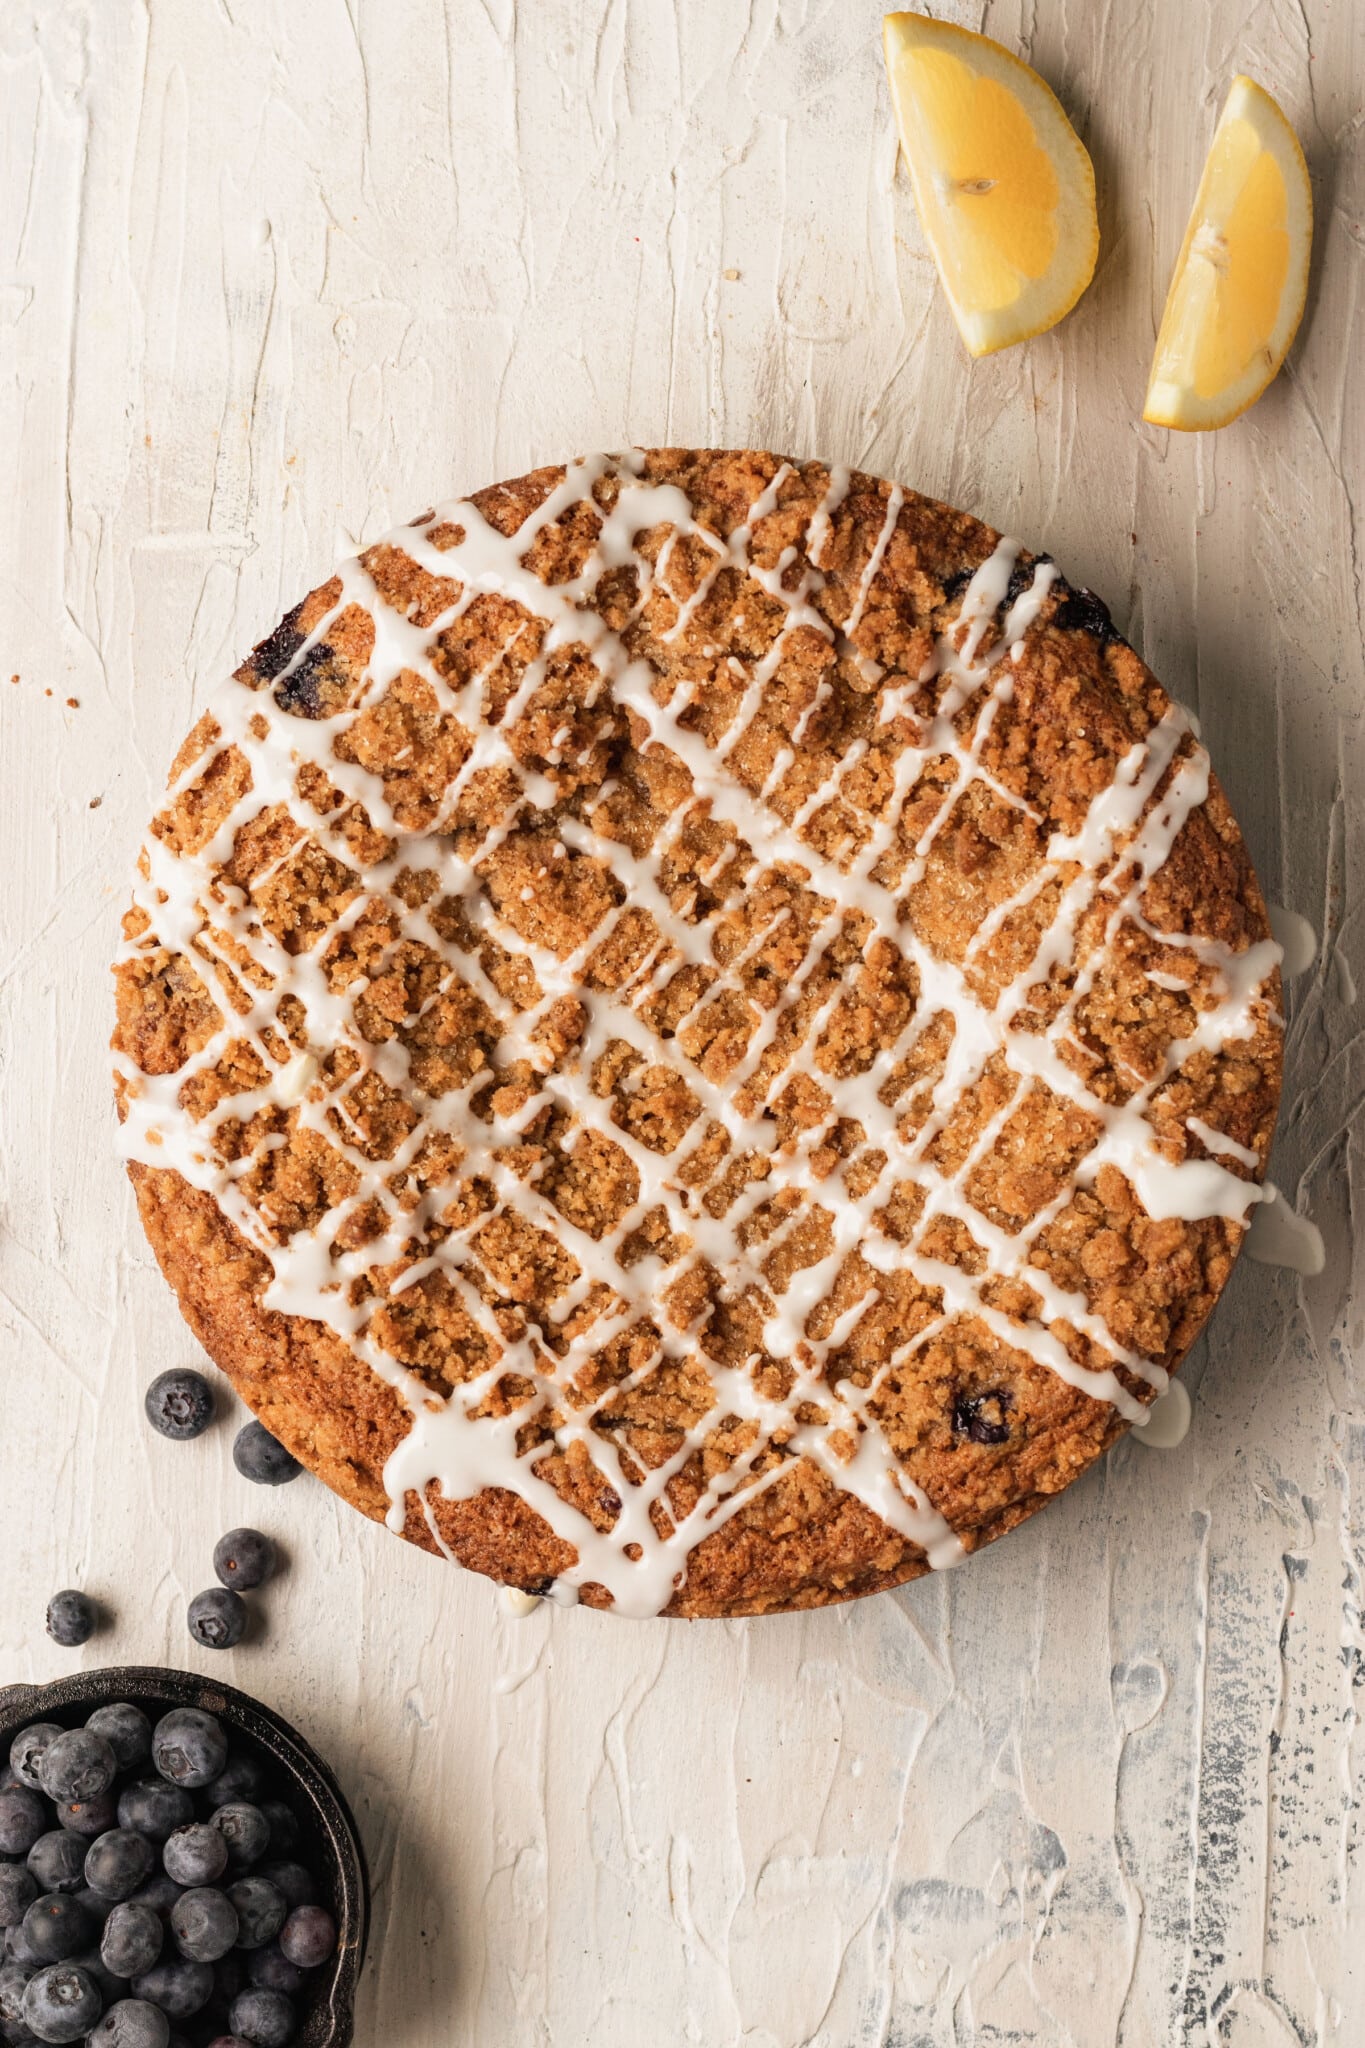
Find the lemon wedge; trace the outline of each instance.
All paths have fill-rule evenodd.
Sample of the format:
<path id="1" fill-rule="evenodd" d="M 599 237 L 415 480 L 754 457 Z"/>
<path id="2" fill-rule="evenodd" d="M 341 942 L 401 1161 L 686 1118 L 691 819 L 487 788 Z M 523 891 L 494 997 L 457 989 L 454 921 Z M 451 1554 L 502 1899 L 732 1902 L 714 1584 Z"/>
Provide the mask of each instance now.
<path id="1" fill-rule="evenodd" d="M 1299 325 L 1306 298 L 1312 230 L 1312 201 L 1308 171 L 1297 137 L 1275 99 L 1248 77 L 1234 79 L 1215 132 L 1171 283 L 1158 336 L 1143 416 L 1152 423 L 1193 432 L 1225 426 L 1253 403 L 1280 369 Z"/>
<path id="2" fill-rule="evenodd" d="M 1053 92 L 1037 73 L 997 42 L 974 32 L 908 11 L 884 18 L 884 51 L 901 144 L 908 165 L 919 215 L 958 327 L 972 356 L 983 356 L 1053 327 L 1073 306 L 1093 276 L 1099 243 L 1093 164 Z"/>

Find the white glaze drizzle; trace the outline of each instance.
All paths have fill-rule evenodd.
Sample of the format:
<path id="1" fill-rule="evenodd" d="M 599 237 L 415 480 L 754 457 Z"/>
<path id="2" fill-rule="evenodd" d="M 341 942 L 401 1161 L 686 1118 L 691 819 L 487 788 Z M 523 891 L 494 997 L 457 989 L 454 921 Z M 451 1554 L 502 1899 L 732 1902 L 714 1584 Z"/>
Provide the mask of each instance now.
<path id="1" fill-rule="evenodd" d="M 1211 1159 L 1171 1159 L 1143 1112 L 1188 1057 L 1248 1036 L 1270 1015 L 1263 988 L 1279 954 L 1269 942 L 1237 955 L 1216 942 L 1153 931 L 1139 900 L 1208 787 L 1208 760 L 1177 705 L 1125 757 L 1073 835 L 1054 833 L 1039 871 L 986 918 L 963 965 L 940 959 L 905 918 L 905 903 L 959 797 L 976 780 L 1017 809 L 1029 808 L 987 772 L 980 754 L 1057 571 L 1044 561 L 1001 619 L 1019 547 L 1005 539 L 972 577 L 954 627 L 919 678 L 890 678 L 850 646 L 893 537 L 903 498 L 894 489 L 839 634 L 816 606 L 824 550 L 850 478 L 836 468 L 807 529 L 804 568 L 787 589 L 795 550 L 760 568 L 748 546 L 791 472 L 782 466 L 728 540 L 700 527 L 682 490 L 644 482 L 636 454 L 579 461 L 509 541 L 463 500 L 433 515 L 464 538 L 443 549 L 414 527 L 390 537 L 420 568 L 460 586 L 450 610 L 424 628 L 387 605 L 359 560 L 344 565 L 339 598 L 267 690 L 228 682 L 211 703 L 217 733 L 173 785 L 174 798 L 228 745 L 247 761 L 251 785 L 206 845 L 187 857 L 152 835 L 135 900 L 150 922 L 122 957 L 163 948 L 199 962 L 250 960 L 256 979 L 245 1015 L 224 1006 L 222 1029 L 174 1075 L 149 1077 L 118 1055 L 126 1091 L 125 1154 L 204 1188 L 272 1267 L 268 1306 L 324 1322 L 405 1399 L 414 1418 L 385 1471 L 395 1527 L 415 1494 L 439 1543 L 427 1488 L 461 1499 L 498 1485 L 521 1495 L 578 1554 L 552 1597 L 598 1582 L 624 1614 L 659 1613 L 683 1579 L 690 1550 L 803 1456 L 918 1546 L 936 1569 L 961 1561 L 963 1545 L 896 1459 L 871 1408 L 883 1380 L 961 1316 L 1136 1422 L 1147 1416 L 1114 1367 L 1164 1390 L 1166 1372 L 1120 1344 L 1088 1304 L 1029 1260 L 1035 1242 L 1070 1199 L 1069 1188 L 1013 1234 L 994 1225 L 967 1200 L 969 1177 L 1036 1083 L 1097 1119 L 1101 1134 L 1075 1178 L 1118 1166 L 1152 1217 L 1245 1219 L 1260 1190 L 1218 1160 L 1254 1166 L 1257 1155 L 1190 1118 Z M 765 871 L 796 866 L 824 911 L 782 999 L 757 1017 L 745 1052 L 720 1086 L 683 1061 L 686 1085 L 737 1154 L 766 1151 L 769 1168 L 716 1218 L 679 1184 L 680 1155 L 658 1155 L 621 1127 L 589 1084 L 598 1056 L 620 1040 L 654 1063 L 667 1053 L 638 1007 L 684 966 L 719 969 L 710 926 L 673 905 L 659 884 L 661 856 L 700 804 Z M 598 859 L 626 885 L 626 899 L 564 960 L 506 928 L 485 893 L 478 866 L 521 820 L 555 803 L 555 781 L 520 764 L 506 739 L 544 681 L 547 656 L 571 644 L 586 647 L 609 694 L 690 774 L 691 792 L 645 856 L 571 817 L 555 821 L 568 852 Z M 402 913 L 402 932 L 450 962 L 440 993 L 459 977 L 498 1020 L 495 1068 L 529 1060 L 543 1085 L 510 1119 L 480 1117 L 469 1103 L 491 1076 L 435 1098 L 418 1088 L 402 1044 L 364 1040 L 351 1015 L 357 987 L 332 992 L 320 956 L 376 899 L 395 909 L 391 886 L 401 868 L 435 870 L 477 931 L 531 962 L 542 997 L 520 1014 L 493 986 L 477 956 L 443 941 L 422 909 Z M 868 751 L 857 741 L 827 782 L 782 816 L 780 792 L 821 694 L 800 714 L 757 796 L 726 766 L 763 704 L 791 633 L 816 631 L 881 691 L 879 730 L 893 724 L 926 681 L 943 681 L 935 712 L 894 757 L 894 791 L 860 848 L 836 861 L 803 836 Z M 601 1410 L 667 1360 L 697 1360 L 697 1336 L 659 1312 L 659 1260 L 623 1269 L 615 1254 L 644 1216 L 661 1208 L 672 1233 L 724 1274 L 729 1296 L 756 1287 L 767 1302 L 763 1348 L 794 1375 L 784 1399 L 763 1396 L 751 1370 L 704 1360 L 714 1404 L 660 1468 L 627 1472 L 615 1441 L 593 1428 Z M 647 662 L 632 659 L 587 600 L 604 571 L 634 568 L 639 613 L 656 590 L 670 597 L 669 556 L 683 537 L 715 556 L 661 638 L 678 636 L 724 568 L 748 577 L 782 608 L 781 630 L 760 660 L 730 665 L 743 684 L 732 720 L 714 747 L 684 724 Z M 759 1075 L 793 995 L 812 977 L 850 912 L 899 948 L 919 976 L 919 998 L 903 1034 L 861 1074 L 816 1076 L 830 1104 L 826 1123 L 779 1151 L 765 1110 L 796 1068 Z M 499 1201 L 559 1239 L 580 1270 L 556 1304 L 561 1323 L 601 1284 L 607 1303 L 556 1359 L 528 1334 L 508 1340 L 474 1284 L 473 1224 L 426 1249 L 422 1231 L 452 1197 L 445 1184 L 402 1212 L 389 1188 L 435 1129 L 463 1148 L 458 1174 L 490 1180 Z M 1081 1004 L 1125 922 L 1151 932 L 1215 985 L 1160 1068 L 1118 1106 L 1097 1099 L 1065 1056 Z M 242 827 L 272 805 L 287 811 L 305 841 L 354 864 L 339 827 L 353 805 L 397 845 L 309 953 L 287 955 L 242 892 L 216 875 Z M 437 822 L 420 833 L 399 826 L 378 776 L 335 757 L 334 742 L 407 669 L 473 737 Z M 359 1176 L 356 1194 L 283 1244 L 239 1185 L 255 1156 L 231 1163 L 215 1145 L 217 1129 L 278 1104 L 340 1151 Z M 495 1154 L 549 1103 L 624 1151 L 639 1177 L 638 1200 L 599 1241 L 575 1225 Z M 407 1261 L 379 1292 L 393 1300 L 435 1272 L 454 1288 L 488 1343 L 491 1366 L 441 1401 L 372 1339 L 373 1299 L 351 1306 L 351 1282 Z M 875 1281 L 820 1340 L 805 1327 L 855 1250 L 873 1275 L 905 1272 L 941 1298 L 941 1312 L 897 1349 L 867 1388 L 824 1377 L 828 1361 L 879 1296 Z M 514 599 L 546 632 L 497 725 L 482 718 L 487 677 L 526 628 L 522 623 L 486 670 L 454 690 L 429 658 L 436 637 L 486 591 Z M 360 701 L 331 719 L 306 720 L 281 710 L 273 692 L 354 604 L 371 614 L 377 638 Z M 536 1408 L 549 1408 L 559 1449 L 582 1445 L 621 1503 L 613 1528 L 600 1532 L 519 1454 L 516 1435 Z M 550 588 L 523 561 L 538 532 L 586 500 L 603 479 L 620 487 L 582 573 Z M 411 1138 L 378 1163 L 327 1120 L 370 1072 L 420 1109 Z M 1059 904 L 1027 964 L 989 1007 L 973 990 L 972 966 L 1007 920 L 1055 883 Z M 908 1139 L 886 1085 L 924 1030 L 944 1014 L 954 1029 L 927 1118 Z M 928 1156 L 958 1102 L 1002 1054 L 1016 1086 L 953 1174 Z M 512 770 L 522 793 L 470 856 L 440 828 L 481 768 Z M 652 915 L 660 941 L 622 990 L 587 989 L 582 971 L 630 907 Z M 255 1049 L 270 1077 L 195 1122 L 180 1103 L 183 1086 L 241 1041 Z M 752 1442 L 680 1517 L 667 1488 L 723 1415 L 753 1426 Z M 610 1337 L 650 1318 L 658 1346 L 631 1378 L 576 1406 L 565 1391 Z M 876 878 L 922 770 L 947 756 L 956 770 L 893 888 Z M 760 1269 L 809 1201 L 831 1216 L 831 1249 L 774 1294 Z M 533 1033 L 562 994 L 586 1007 L 578 1057 L 555 1067 Z M 921 1240 L 939 1217 L 967 1226 L 987 1257 L 983 1276 L 928 1255 Z M 809 1155 L 839 1118 L 861 1125 L 864 1141 L 839 1173 L 815 1182 Z M 878 1221 L 893 1184 L 913 1176 L 925 1203 L 909 1243 L 886 1236 Z M 286 991 L 302 1002 L 308 1046 L 282 1062 L 266 1040 Z M 1023 1322 L 986 1304 L 982 1285 L 1000 1277 L 1024 1278 L 1038 1300 L 1037 1320 Z M 1025 1024 L 1031 993 L 1055 971 L 1075 973 L 1069 999 L 1045 1031 Z M 378 1199 L 390 1226 L 356 1252 L 336 1247 L 345 1218 Z M 296 782 L 303 763 L 319 766 L 342 800 L 326 820 L 301 801 Z M 499 1417 L 472 1414 L 508 1373 L 532 1382 L 533 1401 Z M 780 1195 L 797 1196 L 792 1218 L 743 1251 L 740 1226 Z M 1075 967 L 1077 927 L 1097 902 L 1108 908 L 1104 943 Z M 319 1062 L 343 1043 L 360 1063 L 349 1080 L 325 1091 Z M 1112 1363 L 1083 1368 L 1049 1326 L 1066 1323 Z M 700 992 L 689 1015 L 727 989 L 772 925 Z M 838 1000 L 838 983 L 796 1048 L 807 1059 Z M 886 1162 L 856 1196 L 847 1174 L 873 1152 Z M 645 529 L 669 529 L 652 568 L 634 544 Z M 1154 984 L 1188 991 L 1191 982 L 1156 971 Z M 752 1468 L 776 1443 L 785 1452 L 763 1473 Z"/>

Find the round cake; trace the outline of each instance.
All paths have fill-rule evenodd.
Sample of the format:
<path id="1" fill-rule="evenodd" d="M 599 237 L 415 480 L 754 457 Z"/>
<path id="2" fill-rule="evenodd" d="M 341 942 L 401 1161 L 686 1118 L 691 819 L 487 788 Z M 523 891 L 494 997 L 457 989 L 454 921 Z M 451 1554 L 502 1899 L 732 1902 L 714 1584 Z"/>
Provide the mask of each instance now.
<path id="1" fill-rule="evenodd" d="M 651 450 L 572 461 L 443 505 L 359 555 L 291 611 L 217 694 L 181 749 L 143 851 L 117 970 L 116 1085 L 125 1149 L 146 1234 L 196 1336 L 273 1433 L 345 1499 L 419 1543 L 508 1585 L 634 1615 L 731 1616 L 825 1605 L 949 1566 L 1033 1513 L 1144 1417 L 1219 1296 L 1261 1187 L 1281 1085 L 1278 955 L 1246 849 L 1195 731 L 1087 591 L 973 518 L 866 474 L 750 451 Z"/>

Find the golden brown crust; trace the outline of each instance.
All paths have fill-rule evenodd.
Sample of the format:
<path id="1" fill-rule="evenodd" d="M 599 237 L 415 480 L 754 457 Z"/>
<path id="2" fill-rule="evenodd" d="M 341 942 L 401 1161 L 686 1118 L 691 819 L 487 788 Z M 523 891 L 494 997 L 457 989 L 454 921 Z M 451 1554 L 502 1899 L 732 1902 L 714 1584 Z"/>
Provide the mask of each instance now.
<path id="1" fill-rule="evenodd" d="M 629 649 L 692 701 L 691 725 L 727 755 L 737 782 L 789 823 L 841 767 L 838 793 L 802 826 L 817 854 L 839 860 L 884 812 L 903 735 L 878 720 L 885 678 L 914 682 L 998 536 L 965 515 L 908 493 L 860 606 L 858 590 L 887 519 L 888 486 L 856 473 L 828 525 L 815 604 L 837 633 L 791 632 L 758 714 L 737 737 L 730 724 L 780 611 L 757 582 L 706 576 L 705 550 L 677 547 L 648 605 L 607 575 L 592 602 Z M 962 791 L 905 896 L 917 934 L 941 957 L 964 964 L 982 923 L 1037 873 L 1048 834 L 1078 831 L 1092 800 L 1168 709 L 1165 694 L 1096 602 L 1058 580 L 1025 644 L 979 759 L 989 776 Z M 196 1336 L 269 1428 L 338 1493 L 376 1520 L 389 1511 L 383 1471 L 410 1424 L 406 1401 L 325 1325 L 264 1306 L 270 1266 L 212 1200 L 173 1171 L 130 1167 L 147 1236 Z M 1055 1203 L 1031 1262 L 1100 1317 L 1117 1342 L 1173 1370 L 1224 1286 L 1243 1232 L 1233 1222 L 1153 1222 L 1115 1167 L 1080 1186 L 1073 1171 L 1094 1140 L 1093 1119 L 1039 1085 L 1018 1101 L 967 1186 L 980 1216 L 1011 1232 Z M 954 1319 L 879 1383 L 875 1414 L 904 1469 L 971 1549 L 1015 1526 L 1083 1472 L 1124 1429 L 1118 1413 L 970 1317 Z M 623 1132 L 667 1152 L 704 1128 L 686 1073 L 724 1083 L 761 1021 L 796 983 L 819 913 L 801 879 L 736 856 L 733 833 L 704 814 L 690 820 L 662 877 L 713 924 L 716 961 L 742 959 L 737 992 L 698 1008 L 684 969 L 638 1012 L 659 1035 L 659 1064 L 609 1059 L 593 1083 Z M 1205 998 L 1208 972 L 1163 933 L 1243 950 L 1268 936 L 1264 903 L 1226 799 L 1212 782 L 1077 1007 L 1072 1057 L 1095 1099 L 1118 1104 L 1154 1074 Z M 692 1550 L 671 1615 L 751 1614 L 818 1605 L 899 1584 L 927 1569 L 923 1551 L 802 1459 Z M 603 720 L 588 662 L 564 651 L 512 729 L 517 761 L 555 783 L 557 817 L 585 817 L 635 851 L 653 844 L 686 784 L 619 706 Z M 783 1013 L 771 1060 L 743 1085 L 757 1101 L 768 1072 L 781 1142 L 822 1123 L 819 1075 L 858 1073 L 900 1036 L 918 992 L 894 946 L 861 940 L 855 919 Z M 376 901 L 325 952 L 367 1043 L 401 1042 L 419 1087 L 437 1097 L 491 1068 L 498 1030 L 476 989 L 441 990 L 427 959 Z M 396 843 L 313 769 L 299 776 L 299 797 L 336 824 L 332 842 L 300 848 L 288 814 L 264 808 L 236 835 L 222 871 L 287 953 L 316 947 Z M 146 913 L 130 912 L 114 1045 L 144 1075 L 173 1074 L 211 1039 L 224 1004 L 245 1014 L 254 969 L 224 942 L 231 968 L 144 943 Z M 348 723 L 335 756 L 382 778 L 386 805 L 403 831 L 429 831 L 471 742 L 414 671 Z M 1279 1031 L 1263 1017 L 1250 1037 L 1188 1060 L 1156 1091 L 1149 1117 L 1176 1159 L 1203 1156 L 1192 1115 L 1266 1162 L 1279 1094 Z M 501 927 L 565 958 L 624 898 L 608 867 L 550 855 L 553 830 L 530 821 L 480 869 Z M 300 662 L 299 650 L 342 595 L 335 578 L 294 610 L 237 674 L 297 719 L 324 720 L 357 700 L 375 638 L 364 607 L 349 604 Z M 542 1591 L 575 1557 L 528 1503 L 503 1487 L 453 1501 L 407 1496 L 404 1534 L 498 1580 Z M 339 1148 L 279 1117 L 236 1133 L 240 1158 L 273 1130 L 249 1183 L 280 1234 L 307 1227 L 349 1198 L 355 1171 Z M 374 1322 L 390 1355 L 441 1398 L 487 1363 L 478 1335 L 437 1274 L 384 1303 Z M 635 1200 L 629 1156 L 605 1139 L 572 1144 L 553 1118 L 533 1123 L 538 1187 L 572 1225 L 599 1237 Z M 535 625 L 491 595 L 434 638 L 429 659 L 453 689 L 484 672 L 488 718 L 500 719 L 539 649 Z M 552 1303 L 573 1260 L 492 1207 L 477 1232 L 481 1292 L 505 1330 Z M 645 455 L 646 479 L 683 488 L 704 528 L 729 535 L 776 476 L 778 459 L 759 452 L 659 451 Z M 173 853 L 206 847 L 250 780 L 208 713 L 176 760 L 177 776 L 206 764 L 151 826 Z M 603 1406 L 600 1425 L 646 1470 L 669 1454 L 697 1396 L 686 1372 L 658 1375 Z M 931 1310 L 922 1286 L 893 1274 L 826 1368 L 864 1389 Z M 750 541 L 753 562 L 798 577 L 827 470 L 795 465 Z M 381 599 L 426 629 L 449 611 L 459 587 L 385 542 L 362 558 Z M 972 957 L 973 985 L 989 1004 L 1027 961 L 1056 905 L 1046 888 Z M 417 1121 L 409 1103 L 374 1078 L 350 1097 L 356 1144 L 370 1161 L 391 1159 Z M 932 761 L 910 791 L 877 877 L 899 888 L 952 777 Z M 990 1065 L 934 1139 L 935 1161 L 950 1171 L 1008 1099 L 1006 1076 Z M 539 535 L 527 560 L 550 585 L 582 572 L 598 522 L 582 504 Z M 614 989 L 639 968 L 657 934 L 627 911 L 583 971 L 586 988 Z M 699 1356 L 741 1361 L 763 1347 L 747 1296 L 713 1298 Z M 900 1081 L 907 1133 L 922 1126 L 952 1031 L 946 1020 L 921 1034 Z M 500 531 L 512 535 L 565 476 L 550 468 L 477 494 L 472 503 Z M 246 1044 L 188 1085 L 183 1106 L 196 1118 L 265 1075 L 261 1055 Z M 601 1528 L 612 1525 L 611 1493 L 592 1461 L 551 1453 L 552 1484 Z M 724 1209 L 763 1167 L 702 1142 L 695 1195 Z M 775 1293 L 823 1250 L 818 1201 L 761 1268 Z M 449 826 L 454 844 L 477 844 L 508 793 L 475 777 Z M 453 946 L 480 942 L 417 872 L 394 886 Z M 524 1009 L 530 961 L 489 941 L 479 955 L 497 992 Z M 855 1254 L 807 1328 L 821 1340 L 872 1278 Z M 719 1429 L 668 1497 L 682 1509 L 738 1448 Z M 979 1272 L 982 1248 L 946 1217 L 931 1228 L 931 1255 Z M 602 1356 L 580 1390 L 595 1399 L 639 1366 L 629 1341 Z M 571 1061 L 582 1023 L 566 1000 L 542 1027 L 555 1062 Z M 885 1228 L 904 1241 L 918 1228 L 920 1195 L 909 1181 L 891 1196 Z M 1037 1313 L 1026 1283 L 1000 1278 L 984 1297 L 1007 1318 Z M 535 1093 L 530 1078 L 505 1071 L 485 1107 L 505 1117 Z M 1061 972 L 1028 996 L 1039 1029 L 1074 991 Z M 811 1158 L 817 1180 L 857 1148 L 836 1126 Z M 1081 1332 L 1053 1326 L 1077 1366 L 1110 1363 Z M 757 1243 L 793 1215 L 778 1203 L 743 1226 Z M 779 1067 L 817 1015 L 825 1022 L 789 1076 Z M 478 1223 L 486 1193 L 469 1184 L 457 1227 Z M 450 517 L 424 534 L 438 551 L 462 538 Z M 269 1056 L 296 1049 L 284 1003 Z M 640 1251 L 671 1252 L 647 1218 Z M 1118 1378 L 1142 1401 L 1153 1389 L 1121 1365 Z M 638 543 L 656 569 L 664 535 Z M 686 631 L 668 633 L 700 588 Z"/>

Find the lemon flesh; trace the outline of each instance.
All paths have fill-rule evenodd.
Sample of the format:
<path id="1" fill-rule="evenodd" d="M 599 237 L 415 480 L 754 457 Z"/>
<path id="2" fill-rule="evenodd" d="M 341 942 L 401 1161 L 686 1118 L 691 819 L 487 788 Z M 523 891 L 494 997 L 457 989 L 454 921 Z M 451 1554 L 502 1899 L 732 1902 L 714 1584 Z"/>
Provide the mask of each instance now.
<path id="1" fill-rule="evenodd" d="M 1032 69 L 991 38 L 916 14 L 903 12 L 884 17 L 884 49 L 898 127 L 921 222 L 959 329 L 972 356 L 981 356 L 1045 331 L 1071 310 L 1093 275 L 1099 242 L 1093 169 L 1087 153 L 1050 88 Z"/>
<path id="2" fill-rule="evenodd" d="M 1281 367 L 1298 327 L 1306 296 L 1312 227 L 1311 187 L 1298 140 L 1275 100 L 1249 78 L 1235 79 L 1214 135 L 1171 284 L 1158 337 L 1144 411 L 1147 421 L 1188 431 L 1213 429 L 1232 421 L 1258 397 Z"/>

